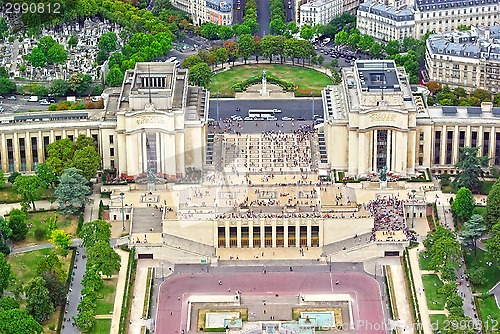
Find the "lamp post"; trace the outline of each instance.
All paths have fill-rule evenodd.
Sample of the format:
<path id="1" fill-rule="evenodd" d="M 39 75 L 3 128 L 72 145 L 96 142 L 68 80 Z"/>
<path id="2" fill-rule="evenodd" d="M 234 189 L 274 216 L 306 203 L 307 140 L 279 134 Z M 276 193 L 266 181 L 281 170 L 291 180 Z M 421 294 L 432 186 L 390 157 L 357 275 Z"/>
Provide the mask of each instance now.
<path id="1" fill-rule="evenodd" d="M 216 122 L 220 121 L 219 120 L 219 92 L 216 92 Z"/>
<path id="2" fill-rule="evenodd" d="M 315 113 L 314 107 L 314 103 L 315 91 L 312 91 L 312 114 L 311 118 L 312 116 L 312 120 L 314 123 L 314 111 Z"/>
<path id="3" fill-rule="evenodd" d="M 413 190 L 411 191 L 413 196 L 412 201 L 412 230 L 414 227 L 414 220 L 415 216 L 414 212 L 415 200 L 415 195 L 416 191 L 415 189 L 411 189 Z"/>
<path id="4" fill-rule="evenodd" d="M 122 220 L 122 231 L 125 231 L 124 216 L 124 194 L 122 191 L 120 194 L 121 200 L 121 204 Z"/>

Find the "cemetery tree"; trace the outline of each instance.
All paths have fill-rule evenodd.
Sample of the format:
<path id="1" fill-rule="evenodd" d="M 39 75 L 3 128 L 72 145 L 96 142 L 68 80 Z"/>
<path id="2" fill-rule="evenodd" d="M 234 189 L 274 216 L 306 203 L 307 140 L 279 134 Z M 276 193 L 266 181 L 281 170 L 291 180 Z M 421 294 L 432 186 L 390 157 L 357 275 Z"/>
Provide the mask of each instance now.
<path id="1" fill-rule="evenodd" d="M 11 267 L 9 263 L 7 261 L 4 254 L 0 252 L 0 294 L 1 296 L 6 288 L 7 288 L 11 278 Z"/>
<path id="2" fill-rule="evenodd" d="M 28 227 L 26 221 L 26 213 L 19 209 L 12 209 L 9 213 L 9 227 L 12 231 L 12 239 L 16 241 L 24 240 L 26 237 L 28 231 Z"/>
<path id="3" fill-rule="evenodd" d="M 43 190 L 47 188 L 47 184 L 43 181 L 36 175 L 32 176 L 26 176 L 22 175 L 17 177 L 13 185 L 13 187 L 16 191 L 21 197 L 21 203 L 23 207 L 29 207 L 30 202 L 33 210 L 36 210 L 35 201 L 40 200 Z"/>
<path id="4" fill-rule="evenodd" d="M 98 49 L 101 50 L 105 51 L 107 53 L 113 51 L 117 48 L 118 42 L 117 35 L 113 32 L 108 32 L 103 34 L 102 34 L 99 40 L 98 45 Z"/>
<path id="5" fill-rule="evenodd" d="M 88 248 L 88 257 L 87 266 L 96 268 L 95 269 L 99 272 L 106 276 L 110 276 L 117 272 L 120 268 L 120 257 L 110 245 L 109 242 L 103 241 L 97 241 L 92 247 Z"/>
<path id="6" fill-rule="evenodd" d="M 486 156 L 478 156 L 479 147 L 464 147 L 460 148 L 458 160 L 456 167 L 460 171 L 455 178 L 453 182 L 455 189 L 462 187 L 466 187 L 477 193 L 481 188 L 480 176 L 482 178 L 484 174 L 483 168 L 487 167 L 489 158 Z"/>
<path id="7" fill-rule="evenodd" d="M 67 43 L 70 48 L 75 48 L 73 47 L 77 46 L 78 42 L 78 39 L 73 33 L 69 38 L 67 42 Z"/>
<path id="8" fill-rule="evenodd" d="M 65 50 L 63 46 L 59 44 L 54 44 L 48 51 L 46 56 L 47 58 L 47 62 L 50 63 L 58 64 L 62 64 L 66 62 L 68 56 L 68 52 Z"/>
<path id="9" fill-rule="evenodd" d="M 57 44 L 55 40 L 50 36 L 44 36 L 40 38 L 37 47 L 46 55 L 47 55 L 50 48 Z"/>
<path id="10" fill-rule="evenodd" d="M 36 68 L 44 67 L 47 61 L 47 58 L 45 53 L 38 47 L 34 47 L 28 57 L 28 61 L 30 62 L 33 67 L 38 67 Z"/>
<path id="11" fill-rule="evenodd" d="M 73 159 L 75 148 L 74 142 L 70 138 L 66 138 L 55 141 L 47 146 L 47 158 L 46 163 L 50 168 L 56 175 L 61 175 L 66 168 L 73 166 Z"/>
<path id="12" fill-rule="evenodd" d="M 116 87 L 121 86 L 122 83 L 124 78 L 124 74 L 117 65 L 110 69 L 110 70 L 106 76 L 106 84 L 109 86 Z"/>
<path id="13" fill-rule="evenodd" d="M 44 163 L 37 165 L 36 172 L 36 176 L 43 182 L 48 186 L 54 187 L 54 184 L 58 181 L 57 177 L 51 169 L 50 166 L 45 163 Z"/>
<path id="14" fill-rule="evenodd" d="M 104 241 L 109 243 L 111 235 L 111 224 L 103 220 L 97 220 L 90 222 L 85 222 L 82 227 L 79 236 L 83 239 L 83 243 L 86 247 L 90 247 L 94 246 L 96 242 L 100 241 Z"/>
<path id="15" fill-rule="evenodd" d="M 87 74 L 78 73 L 73 75 L 72 75 L 69 80 L 69 85 L 70 89 L 76 93 L 78 95 L 82 95 L 86 93 L 90 86 L 92 82 L 92 80 L 91 76 Z"/>
<path id="16" fill-rule="evenodd" d="M 475 214 L 471 216 L 471 217 L 468 221 L 464 223 L 464 229 L 458 233 L 463 240 L 464 245 L 468 246 L 472 246 L 474 253 L 474 257 L 476 257 L 476 253 L 477 249 L 476 244 L 477 240 L 487 231 L 487 227 L 484 224 L 484 218 L 480 215 Z"/>
<path id="17" fill-rule="evenodd" d="M 54 273 L 49 272 L 45 272 L 41 275 L 45 282 L 45 286 L 49 293 L 49 297 L 54 307 L 64 305 L 66 297 L 65 285 L 63 281 Z"/>
<path id="18" fill-rule="evenodd" d="M 8 37 L 9 31 L 9 26 L 5 18 L 1 16 L 0 21 L 0 40 L 3 40 Z"/>
<path id="19" fill-rule="evenodd" d="M 56 79 L 51 82 L 51 84 L 48 90 L 49 93 L 57 97 L 62 96 L 66 96 L 69 89 L 69 85 L 67 81 L 65 80 L 60 79 Z"/>
<path id="20" fill-rule="evenodd" d="M 12 81 L 9 79 L 4 77 L 0 77 L 0 94 L 7 94 L 14 93 L 16 90 L 16 84 Z"/>
<path id="21" fill-rule="evenodd" d="M 87 179 L 81 174 L 81 171 L 72 167 L 65 170 L 61 176 L 59 185 L 56 187 L 55 192 L 60 208 L 64 214 L 74 214 L 86 203 L 86 196 L 90 194 L 90 189 L 87 185 Z"/>
<path id="22" fill-rule="evenodd" d="M 22 310 L 18 308 L 8 310 L 0 311 L 0 333 L 25 334 L 41 334 L 44 332 L 42 327 L 26 310 Z"/>
<path id="23" fill-rule="evenodd" d="M 49 292 L 45 285 L 45 280 L 41 276 L 37 276 L 30 280 L 27 284 L 25 291 L 26 295 L 26 309 L 33 317 L 33 318 L 39 322 L 41 322 L 49 318 L 54 311 L 54 307 L 52 301 L 51 303 Z"/>
<path id="24" fill-rule="evenodd" d="M 200 63 L 191 67 L 189 71 L 189 81 L 192 85 L 196 85 L 200 86 L 205 87 L 210 83 L 212 72 L 208 64 L 204 63 Z"/>
<path id="25" fill-rule="evenodd" d="M 461 187 L 458 191 L 456 196 L 452 204 L 452 209 L 453 215 L 459 219 L 459 221 L 464 222 L 470 219 L 473 214 L 475 206 L 475 200 L 470 189 L 465 187 Z"/>

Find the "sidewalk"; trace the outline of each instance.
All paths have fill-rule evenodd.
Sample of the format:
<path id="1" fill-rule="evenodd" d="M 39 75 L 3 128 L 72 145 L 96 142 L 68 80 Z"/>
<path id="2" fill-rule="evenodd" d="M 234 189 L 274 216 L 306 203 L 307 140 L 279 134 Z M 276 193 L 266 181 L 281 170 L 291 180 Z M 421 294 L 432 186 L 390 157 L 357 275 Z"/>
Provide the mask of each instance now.
<path id="1" fill-rule="evenodd" d="M 136 279 L 136 283 L 133 288 L 133 299 L 131 308 L 131 312 L 129 329 L 129 333 L 140 333 L 141 327 L 145 326 L 151 329 L 151 319 L 144 319 L 142 318 L 144 307 L 144 303 L 146 291 L 146 283 L 147 279 L 148 269 L 158 267 L 158 260 L 138 260 L 137 263 Z"/>
<path id="2" fill-rule="evenodd" d="M 402 265 L 390 265 L 391 272 L 392 276 L 392 283 L 394 288 L 394 292 L 399 319 L 395 319 L 396 326 L 402 329 L 406 333 L 414 333 L 415 329 L 413 325 L 414 321 L 413 322 L 412 316 L 409 305 L 410 299 L 407 294 L 406 285 L 408 284 L 405 281 Z"/>
<path id="3" fill-rule="evenodd" d="M 120 268 L 117 281 L 113 313 L 111 324 L 110 334 L 118 334 L 119 332 L 120 319 L 124 294 L 125 290 L 125 286 L 127 279 L 127 271 L 128 265 L 129 253 L 124 251 L 120 249 L 115 249 L 121 258 Z"/>
<path id="4" fill-rule="evenodd" d="M 410 265 L 412 271 L 415 288 L 417 295 L 417 302 L 419 307 L 421 318 L 421 325 L 424 334 L 433 334 L 433 333 L 430 321 L 430 314 L 427 306 L 427 302 L 424 290 L 422 278 L 422 274 L 419 267 L 418 256 L 418 247 L 408 250 Z"/>

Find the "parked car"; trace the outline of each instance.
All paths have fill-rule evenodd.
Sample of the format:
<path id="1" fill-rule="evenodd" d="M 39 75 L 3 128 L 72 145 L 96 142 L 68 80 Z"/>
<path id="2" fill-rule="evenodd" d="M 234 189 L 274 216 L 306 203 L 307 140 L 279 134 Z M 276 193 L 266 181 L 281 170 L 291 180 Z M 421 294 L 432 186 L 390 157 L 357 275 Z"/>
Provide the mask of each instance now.
<path id="1" fill-rule="evenodd" d="M 16 96 L 11 96 L 7 99 L 12 100 L 17 100 Z"/>
<path id="2" fill-rule="evenodd" d="M 50 105 L 51 103 L 45 99 L 44 99 L 40 101 L 40 105 Z"/>
<path id="3" fill-rule="evenodd" d="M 281 120 L 284 121 L 292 121 L 293 119 L 289 117 L 282 117 Z"/>
<path id="4" fill-rule="evenodd" d="M 298 117 L 297 120 L 300 121 L 305 121 L 305 118 L 303 117 Z"/>

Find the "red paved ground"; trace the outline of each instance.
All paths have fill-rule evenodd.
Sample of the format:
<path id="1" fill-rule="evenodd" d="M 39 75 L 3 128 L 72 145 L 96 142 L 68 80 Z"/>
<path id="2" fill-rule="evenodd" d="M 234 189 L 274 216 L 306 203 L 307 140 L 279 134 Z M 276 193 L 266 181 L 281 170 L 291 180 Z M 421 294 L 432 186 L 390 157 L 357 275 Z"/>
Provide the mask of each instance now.
<path id="1" fill-rule="evenodd" d="M 156 334 L 179 334 L 186 330 L 187 318 L 187 300 L 190 295 L 234 295 L 234 291 L 242 290 L 242 299 L 246 294 L 257 295 L 266 295 L 270 292 L 282 295 L 342 293 L 350 294 L 353 299 L 353 315 L 356 333 L 387 333 L 383 327 L 384 319 L 379 285 L 372 277 L 359 273 L 303 273 L 288 272 L 280 273 L 208 274 L 182 275 L 166 280 L 160 287 L 156 327 Z M 339 285 L 335 285 L 335 280 L 339 280 Z M 193 327 L 191 333 L 197 332 Z M 222 285 L 217 284 L 222 279 Z M 230 287 L 232 292 L 227 292 Z"/>

